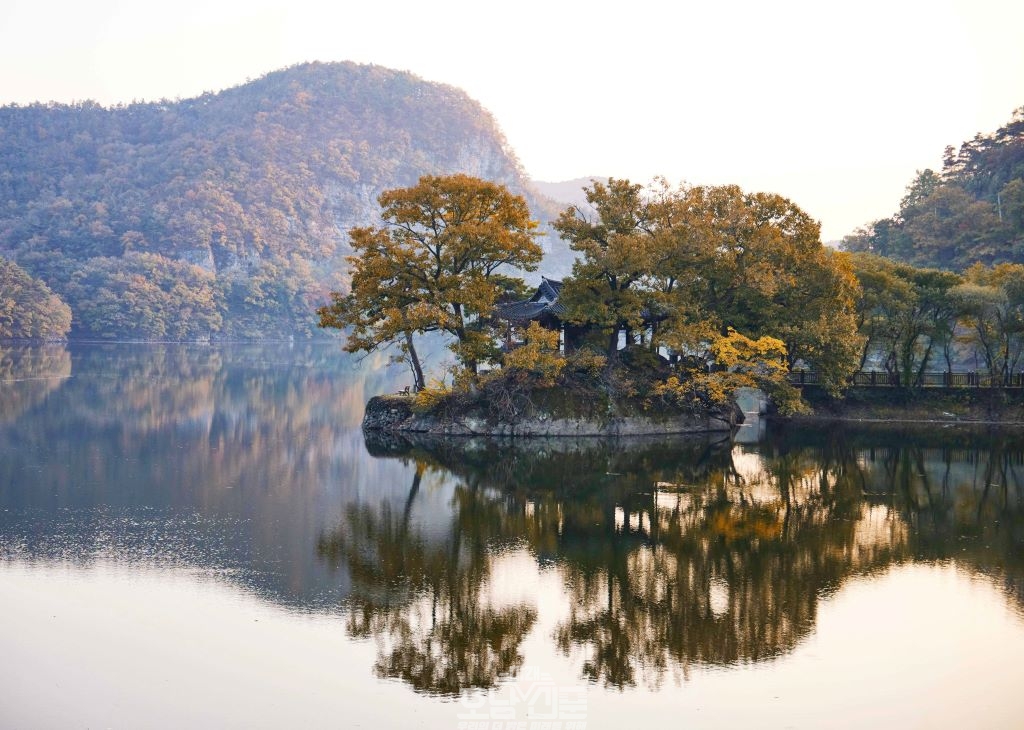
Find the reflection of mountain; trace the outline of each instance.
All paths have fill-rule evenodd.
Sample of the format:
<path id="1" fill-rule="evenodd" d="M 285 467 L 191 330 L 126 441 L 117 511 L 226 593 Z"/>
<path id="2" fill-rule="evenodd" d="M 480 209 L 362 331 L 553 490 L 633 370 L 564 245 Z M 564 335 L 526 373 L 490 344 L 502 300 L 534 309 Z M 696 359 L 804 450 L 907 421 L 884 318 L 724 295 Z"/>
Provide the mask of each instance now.
<path id="1" fill-rule="evenodd" d="M 351 635 L 378 640 L 376 671 L 424 691 L 446 695 L 493 686 L 533 658 L 526 637 L 541 627 L 591 680 L 616 687 L 652 682 L 695 665 L 753 662 L 791 652 L 815 626 L 821 598 L 851 579 L 902 562 L 947 560 L 1001 582 L 1014 603 L 1024 607 L 1024 436 L 957 432 L 785 431 L 751 447 L 697 439 L 469 441 L 365 441 L 358 425 L 367 396 L 397 389 L 377 367 L 354 368 L 334 345 L 76 346 L 18 355 L 5 372 L 57 377 L 41 397 L 31 389 L 37 381 L 5 377 L 3 396 L 20 405 L 0 418 L 0 556 L 43 561 L 145 561 L 188 566 L 256 592 L 270 601 L 308 610 L 345 611 Z M 539 600 L 535 590 L 505 591 L 511 565 L 529 581 L 556 578 L 564 590 Z"/>
<path id="2" fill-rule="evenodd" d="M 60 385 L 71 373 L 71 358 L 65 346 L 58 344 L 42 346 L 8 346 L 0 349 L 0 423 L 10 423 L 26 410 L 36 405 Z"/>
<path id="3" fill-rule="evenodd" d="M 223 347 L 181 346 L 77 346 L 65 358 L 73 372 L 59 390 L 0 429 L 0 553 L 16 551 L 42 556 L 84 559 L 91 555 L 177 561 L 226 571 L 285 602 L 312 602 L 324 585 L 320 568 L 310 550 L 325 512 L 338 510 L 339 495 L 357 494 L 364 482 L 388 483 L 402 466 L 366 460 L 359 425 L 364 401 L 373 393 L 390 390 L 389 373 L 356 371 L 334 344 Z"/>
<path id="4" fill-rule="evenodd" d="M 1023 574 L 1020 444 L 1012 457 L 997 441 L 976 440 L 969 451 L 924 449 L 907 438 L 861 436 L 862 441 L 839 434 L 790 433 L 760 448 L 728 450 L 704 441 L 643 443 L 514 443 L 505 447 L 475 442 L 375 442 L 370 450 L 415 459 L 419 475 L 447 471 L 458 481 L 446 545 L 456 544 L 453 552 L 493 561 L 496 546 L 521 541 L 541 562 L 556 564 L 568 589 L 568 616 L 555 630 L 555 640 L 566 653 L 583 648 L 585 677 L 613 686 L 660 682 L 665 672 L 698 663 L 726 664 L 763 660 L 792 650 L 814 626 L 818 601 L 853 575 L 876 571 L 902 561 L 953 558 L 975 570 L 999 574 L 1017 595 Z M 352 614 L 362 631 L 399 645 L 409 637 L 407 622 L 438 602 L 419 585 L 432 572 L 423 556 L 423 536 L 409 528 L 409 513 L 419 491 L 415 481 L 403 515 L 351 514 L 335 534 L 321 541 L 321 555 L 353 566 Z M 423 653 L 392 653 L 381 657 L 377 671 L 409 680 L 419 690 L 443 689 L 409 678 L 409 666 L 423 666 Z M 446 580 L 480 584 L 485 567 L 450 563 Z M 429 627 L 417 639 L 443 655 L 445 634 Z M 472 634 L 476 608 L 461 607 L 462 632 Z M 906 447 L 865 448 L 864 443 L 907 443 Z M 503 641 L 517 647 L 525 636 L 501 635 Z M 989 485 L 994 477 L 1002 486 L 998 496 Z M 446 692 L 478 684 L 442 687 Z M 477 631 L 493 631 L 482 621 Z M 399 667 L 401 656 L 414 663 Z"/>

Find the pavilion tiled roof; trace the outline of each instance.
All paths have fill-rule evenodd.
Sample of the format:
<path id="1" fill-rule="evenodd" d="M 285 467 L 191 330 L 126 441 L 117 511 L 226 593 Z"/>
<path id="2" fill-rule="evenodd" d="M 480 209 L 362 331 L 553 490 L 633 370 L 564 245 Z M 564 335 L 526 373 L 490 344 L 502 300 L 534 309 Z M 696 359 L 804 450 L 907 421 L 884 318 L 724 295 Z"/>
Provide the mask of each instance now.
<path id="1" fill-rule="evenodd" d="M 526 321 L 536 319 L 546 314 L 561 318 L 565 312 L 564 306 L 559 303 L 559 296 L 563 282 L 543 277 L 537 291 L 528 299 L 497 306 L 496 313 L 500 318 L 512 321 Z"/>

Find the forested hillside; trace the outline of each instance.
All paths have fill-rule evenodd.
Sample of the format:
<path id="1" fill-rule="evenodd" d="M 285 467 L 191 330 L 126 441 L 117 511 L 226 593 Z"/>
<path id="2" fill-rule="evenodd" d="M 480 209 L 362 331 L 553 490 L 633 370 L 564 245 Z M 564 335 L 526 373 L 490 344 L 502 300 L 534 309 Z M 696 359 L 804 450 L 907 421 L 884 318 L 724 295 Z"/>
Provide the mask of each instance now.
<path id="1" fill-rule="evenodd" d="M 846 250 L 872 253 L 915 265 L 960 271 L 974 264 L 1024 263 L 1024 106 L 1016 110 L 1010 122 L 992 134 L 980 134 L 957 149 L 946 148 L 942 172 L 923 170 L 910 184 L 897 212 L 892 217 L 874 222 L 842 241 Z"/>
<path id="2" fill-rule="evenodd" d="M 0 258 L 0 339 L 62 340 L 70 329 L 71 315 L 70 309 L 42 282 L 29 276 L 25 271 L 12 262 Z"/>
<path id="3" fill-rule="evenodd" d="M 238 87 L 192 99 L 103 108 L 94 102 L 0 107 L 0 253 L 43 282 L 72 307 L 72 336 L 145 339 L 244 338 L 310 334 L 315 331 L 315 308 L 327 300 L 327 291 L 345 287 L 349 227 L 377 222 L 377 197 L 383 190 L 414 184 L 421 174 L 463 172 L 506 184 L 513 192 L 527 195 L 534 217 L 549 220 L 555 207 L 530 191 L 520 168 L 489 114 L 460 90 L 385 68 L 345 64 L 306 64 L 274 73 Z"/>

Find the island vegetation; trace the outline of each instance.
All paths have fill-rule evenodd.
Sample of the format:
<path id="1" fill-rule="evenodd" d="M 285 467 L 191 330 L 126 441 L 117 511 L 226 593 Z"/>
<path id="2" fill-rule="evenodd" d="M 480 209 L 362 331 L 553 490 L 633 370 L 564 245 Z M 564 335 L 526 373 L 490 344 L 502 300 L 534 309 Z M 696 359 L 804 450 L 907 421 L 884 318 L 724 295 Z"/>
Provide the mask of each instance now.
<path id="1" fill-rule="evenodd" d="M 785 377 L 796 362 L 815 368 L 828 390 L 838 391 L 855 366 L 861 346 L 855 315 L 858 287 L 846 255 L 822 246 L 818 224 L 789 200 L 773 194 L 747 193 L 734 186 L 672 188 L 662 180 L 647 188 L 621 179 L 594 183 L 585 191 L 590 208 L 568 207 L 553 225 L 579 257 L 560 291 L 558 328 L 503 316 L 502 298 L 511 299 L 525 287 L 504 273 L 510 268 L 533 269 L 540 259 L 524 201 L 481 179 L 424 177 L 415 187 L 387 192 L 380 197 L 383 225 L 352 231 L 352 289 L 319 310 L 321 326 L 352 329 L 345 349 L 356 353 L 396 345 L 397 359 L 409 362 L 416 392 L 414 411 L 464 413 L 485 405 L 489 421 L 506 422 L 532 416 L 538 409 L 549 414 L 584 403 L 589 413 L 712 413 L 727 407 L 738 387 L 751 386 L 766 389 L 783 412 L 799 411 L 803 401 Z M 415 346 L 417 337 L 437 330 L 451 335 L 451 385 L 426 385 Z M 570 326 L 575 332 L 574 342 L 562 338 Z"/>
<path id="2" fill-rule="evenodd" d="M 533 190 L 489 114 L 461 91 L 388 69 L 352 64 L 302 64 L 221 92 L 190 99 L 101 107 L 93 102 L 4 106 L 0 116 L 0 339 L 189 340 L 312 336 L 322 325 L 346 329 L 350 351 L 387 348 L 409 365 L 418 409 L 485 396 L 494 417 L 523 412 L 542 400 L 589 401 L 602 413 L 614 402 L 641 411 L 714 409 L 746 384 L 765 389 L 782 413 L 803 410 L 807 400 L 790 383 L 794 370 L 807 373 L 833 397 L 843 393 L 858 371 L 883 373 L 901 389 L 914 391 L 936 372 L 971 372 L 973 384 L 1017 383 L 1024 369 L 1024 106 L 1002 128 L 947 149 L 942 170 L 918 172 L 894 216 L 868 224 L 833 249 L 821 243 L 817 223 L 789 199 L 730 186 L 673 185 L 594 177 L 578 180 L 581 191 L 564 211 Z M 557 277 L 556 319 L 511 317 L 508 306 L 526 300 L 540 276 Z M 435 379 L 421 360 L 447 340 L 452 367 Z"/>

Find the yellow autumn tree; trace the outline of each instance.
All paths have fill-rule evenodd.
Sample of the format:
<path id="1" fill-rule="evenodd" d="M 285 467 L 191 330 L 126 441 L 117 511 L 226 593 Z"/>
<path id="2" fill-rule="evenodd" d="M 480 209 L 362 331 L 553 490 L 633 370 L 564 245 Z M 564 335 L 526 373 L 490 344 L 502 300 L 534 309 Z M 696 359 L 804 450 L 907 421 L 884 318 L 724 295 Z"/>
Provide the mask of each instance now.
<path id="1" fill-rule="evenodd" d="M 672 376 L 656 386 L 651 393 L 669 403 L 691 407 L 722 406 L 734 400 L 736 390 L 743 387 L 751 387 L 765 390 L 782 413 L 792 413 L 804 410 L 799 391 L 788 383 L 787 347 L 782 340 L 767 335 L 753 340 L 729 327 L 725 334 L 712 334 L 704 344 L 706 349 L 700 362 L 707 362 L 708 366 L 691 366 L 678 376 Z"/>
<path id="2" fill-rule="evenodd" d="M 860 290 L 846 256 L 822 246 L 819 224 L 792 201 L 771 193 L 748 193 L 733 185 L 670 187 L 663 179 L 646 188 L 623 180 L 610 179 L 585 189 L 592 211 L 569 208 L 560 217 L 554 226 L 580 256 L 564 285 L 560 302 L 572 323 L 593 325 L 607 332 L 607 355 L 615 360 L 621 330 L 625 330 L 627 346 L 633 346 L 638 333 L 653 351 L 663 347 L 680 354 L 692 353 L 694 342 L 711 342 L 714 333 L 725 337 L 729 326 L 753 338 L 774 337 L 785 343 L 788 366 L 798 362 L 817 371 L 822 384 L 833 393 L 839 390 L 856 367 L 862 341 L 858 333 L 854 307 Z"/>
<path id="3" fill-rule="evenodd" d="M 369 351 L 396 343 L 413 370 L 417 388 L 423 388 L 423 375 L 414 344 L 414 335 L 431 331 L 445 332 L 455 338 L 451 348 L 466 372 L 475 376 L 479 363 L 494 360 L 498 354 L 488 317 L 508 278 L 502 272 L 512 268 L 534 271 L 543 254 L 535 240 L 537 223 L 531 218 L 525 199 L 509 192 L 504 186 L 467 175 L 459 174 L 444 176 L 422 176 L 416 186 L 388 191 L 379 196 L 383 225 L 352 229 L 350 236 L 355 255 L 349 258 L 353 270 L 350 294 L 332 293 L 332 304 L 318 310 L 323 327 L 352 328 L 346 347 L 347 351 Z"/>
<path id="4" fill-rule="evenodd" d="M 560 355 L 559 342 L 560 336 L 558 331 L 545 329 L 535 321 L 520 332 L 524 343 L 504 355 L 503 368 L 505 372 L 517 371 L 527 373 L 537 378 L 539 385 L 549 386 L 554 384 L 565 364 L 565 359 Z"/>

